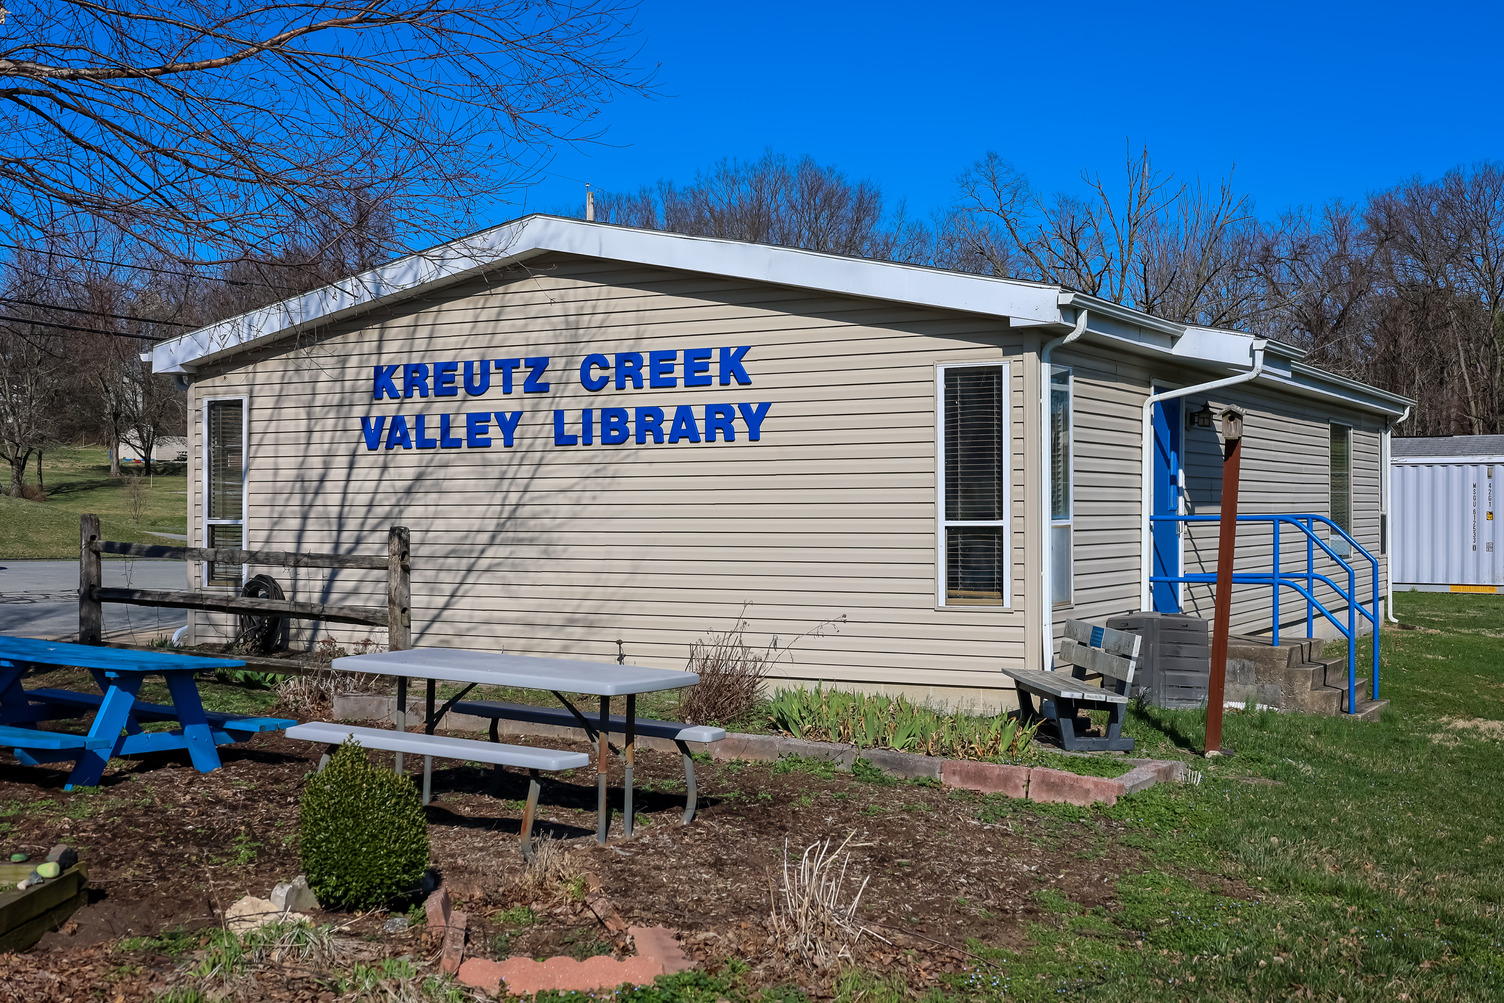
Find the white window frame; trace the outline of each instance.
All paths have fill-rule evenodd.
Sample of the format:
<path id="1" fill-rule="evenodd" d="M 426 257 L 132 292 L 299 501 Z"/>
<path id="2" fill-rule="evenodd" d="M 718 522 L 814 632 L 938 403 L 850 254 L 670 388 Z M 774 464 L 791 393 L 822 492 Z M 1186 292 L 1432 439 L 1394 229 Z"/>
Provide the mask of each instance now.
<path id="1" fill-rule="evenodd" d="M 1067 366 L 1051 365 L 1047 392 L 1053 397 L 1055 389 L 1054 376 L 1058 373 L 1064 373 L 1066 377 L 1064 388 L 1067 398 L 1066 408 L 1068 463 L 1064 471 L 1066 482 L 1065 498 L 1066 512 L 1064 518 L 1057 518 L 1053 511 L 1053 456 L 1048 458 L 1046 469 L 1052 480 L 1051 493 L 1050 532 L 1066 528 L 1069 547 L 1065 597 L 1054 595 L 1055 577 L 1054 568 L 1049 569 L 1049 579 L 1053 606 L 1059 609 L 1073 605 L 1074 580 L 1074 493 L 1075 489 L 1074 462 L 1076 456 L 1075 433 L 1075 393 L 1073 368 Z M 1058 559 L 1058 549 L 1051 545 L 1052 559 Z M 1051 400 L 1051 415 L 1053 415 L 1053 400 Z M 1048 439 L 1053 443 L 1053 436 Z"/>
<path id="2" fill-rule="evenodd" d="M 1328 471 L 1328 517 L 1350 535 L 1354 535 L 1355 501 L 1355 427 L 1349 423 L 1332 420 L 1328 422 L 1329 428 Z M 1346 429 L 1347 447 L 1347 525 L 1343 526 L 1333 507 L 1333 474 L 1330 446 L 1332 432 L 1339 428 Z M 1328 531 L 1329 545 L 1336 554 L 1345 559 L 1352 558 L 1353 549 L 1342 536 L 1334 531 Z"/>
<path id="3" fill-rule="evenodd" d="M 1011 517 L 1013 504 L 1011 473 L 1013 462 L 1012 433 L 1011 429 L 1013 398 L 1011 366 L 1007 360 L 940 363 L 935 366 L 936 405 L 935 425 L 936 465 L 936 608 L 974 612 L 1007 611 L 1013 608 L 1012 578 L 1013 574 Z M 993 521 L 948 521 L 945 517 L 945 377 L 949 370 L 962 368 L 995 368 L 1001 371 L 1003 391 L 1002 422 L 1003 454 L 1002 489 L 1004 500 L 1002 519 Z M 946 532 L 948 528 L 997 527 L 1002 529 L 1007 557 L 1001 605 L 951 604 L 947 602 L 946 559 Z"/>
<path id="4" fill-rule="evenodd" d="M 248 518 L 248 476 L 250 461 L 249 420 L 249 396 L 242 394 L 228 394 L 201 398 L 201 506 L 202 542 L 205 549 L 210 547 L 210 525 L 239 525 L 241 529 L 241 550 L 249 549 L 247 528 Z M 209 518 L 209 480 L 211 463 L 209 421 L 211 403 L 239 400 L 242 414 L 242 447 L 241 518 L 237 520 Z M 200 581 L 205 588 L 218 588 L 231 589 L 237 587 L 223 583 L 210 583 L 208 567 L 210 562 L 200 562 Z M 247 568 L 241 565 L 241 586 L 246 582 Z"/>

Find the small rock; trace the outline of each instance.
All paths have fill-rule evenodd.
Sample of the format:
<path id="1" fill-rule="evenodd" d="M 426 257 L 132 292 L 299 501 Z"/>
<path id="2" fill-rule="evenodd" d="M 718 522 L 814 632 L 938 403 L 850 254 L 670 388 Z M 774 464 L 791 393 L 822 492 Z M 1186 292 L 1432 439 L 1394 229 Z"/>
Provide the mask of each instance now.
<path id="1" fill-rule="evenodd" d="M 304 914 L 285 912 L 278 908 L 269 900 L 247 895 L 231 905 L 225 912 L 225 926 L 234 934 L 241 935 L 274 922 L 283 921 L 305 921 L 309 918 Z"/>
<path id="2" fill-rule="evenodd" d="M 389 934 L 394 934 L 403 932 L 407 930 L 410 924 L 409 920 L 404 916 L 392 916 L 382 925 L 382 932 Z"/>
<path id="3" fill-rule="evenodd" d="M 274 906 L 284 911 L 298 911 L 320 909 L 320 904 L 308 884 L 306 876 L 299 875 L 290 882 L 278 884 L 271 893 L 270 900 Z"/>
<path id="4" fill-rule="evenodd" d="M 26 862 L 29 858 L 26 854 L 17 852 L 12 854 L 10 857 L 10 861 L 16 863 Z"/>
<path id="5" fill-rule="evenodd" d="M 78 862 L 77 852 L 65 844 L 57 844 L 50 848 L 46 860 L 57 863 L 61 870 L 66 870 Z"/>

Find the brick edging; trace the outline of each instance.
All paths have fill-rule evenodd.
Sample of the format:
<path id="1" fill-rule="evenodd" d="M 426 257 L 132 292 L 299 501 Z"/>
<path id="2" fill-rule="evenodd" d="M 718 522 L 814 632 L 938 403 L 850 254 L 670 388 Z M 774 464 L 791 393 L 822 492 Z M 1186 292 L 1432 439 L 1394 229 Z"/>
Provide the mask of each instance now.
<path id="1" fill-rule="evenodd" d="M 855 745 L 813 741 L 778 735 L 730 733 L 720 743 L 689 743 L 694 750 L 708 752 L 715 760 L 775 761 L 784 756 L 796 756 L 830 762 L 843 771 L 850 771 L 859 757 L 889 775 L 905 779 L 933 779 L 951 788 L 1001 794 L 1039 802 L 1068 803 L 1083 806 L 1098 803 L 1113 805 L 1119 798 L 1163 782 L 1182 781 L 1186 768 L 1185 762 L 1128 758 L 1134 769 L 1117 778 L 1092 777 L 1055 769 L 940 758 L 879 748 L 860 750 Z M 334 720 L 390 720 L 395 707 L 395 696 L 337 694 L 334 699 Z M 500 720 L 499 735 L 579 738 L 579 729 Z M 444 720 L 447 730 L 485 730 L 491 720 L 450 713 Z M 667 752 L 678 751 L 672 740 L 637 737 L 639 747 Z M 410 702 L 409 721 L 414 719 L 414 708 Z"/>
<path id="2" fill-rule="evenodd" d="M 773 761 L 787 755 L 829 761 L 842 770 L 851 770 L 856 759 L 862 759 L 887 774 L 904 779 L 936 779 L 946 787 L 1001 794 L 1039 802 L 1061 802 L 1084 806 L 1099 803 L 1114 805 L 1119 798 L 1163 782 L 1183 780 L 1186 767 L 1183 762 L 1146 759 L 1128 759 L 1134 768 L 1116 779 L 1088 776 L 1055 769 L 940 758 L 885 749 L 860 750 L 853 744 L 817 742 L 782 736 L 733 733 L 706 749 L 717 760 Z"/>

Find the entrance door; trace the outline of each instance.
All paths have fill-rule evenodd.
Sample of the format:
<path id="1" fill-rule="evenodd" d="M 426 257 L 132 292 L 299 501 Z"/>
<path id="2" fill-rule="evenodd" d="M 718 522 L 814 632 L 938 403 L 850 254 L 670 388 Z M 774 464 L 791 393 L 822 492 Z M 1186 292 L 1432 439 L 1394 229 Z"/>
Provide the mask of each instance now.
<path id="1" fill-rule="evenodd" d="M 1180 515 L 1182 440 L 1181 400 L 1177 398 L 1157 403 L 1153 409 L 1153 431 L 1154 435 L 1151 515 Z M 1152 575 L 1156 577 L 1180 576 L 1181 568 L 1180 523 L 1171 521 L 1153 521 L 1151 525 Z M 1179 583 L 1152 582 L 1151 594 L 1153 611 L 1162 613 L 1180 613 Z"/>

